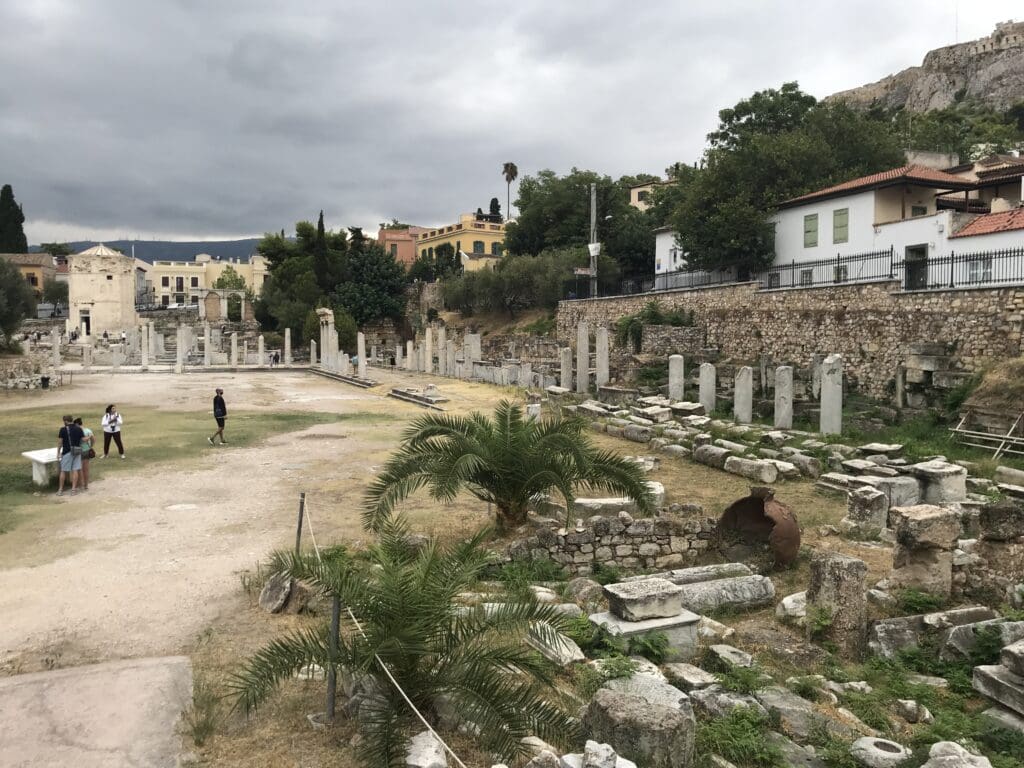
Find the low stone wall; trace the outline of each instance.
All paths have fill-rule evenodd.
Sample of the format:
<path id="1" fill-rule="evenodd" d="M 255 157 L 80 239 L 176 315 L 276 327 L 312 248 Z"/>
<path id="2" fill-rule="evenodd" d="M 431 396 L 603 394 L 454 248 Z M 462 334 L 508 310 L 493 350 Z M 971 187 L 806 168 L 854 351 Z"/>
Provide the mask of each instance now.
<path id="1" fill-rule="evenodd" d="M 489 334 L 481 338 L 481 353 L 484 360 L 499 362 L 503 360 L 517 360 L 537 364 L 556 364 L 559 360 L 559 341 L 553 337 L 539 336 L 523 333 Z"/>
<path id="2" fill-rule="evenodd" d="M 0 357 L 0 388 L 11 390 L 16 389 L 35 389 L 40 387 L 41 377 L 44 373 L 40 361 L 28 356 L 18 356 L 16 357 Z"/>
<path id="3" fill-rule="evenodd" d="M 617 516 L 594 516 L 579 522 L 582 527 L 572 530 L 557 527 L 557 522 L 542 520 L 534 524 L 534 531 L 528 536 L 509 545 L 506 553 L 513 560 L 550 559 L 560 564 L 570 573 L 580 576 L 591 575 L 596 564 L 631 569 L 671 569 L 693 564 L 699 556 L 707 552 L 717 538 L 717 522 L 711 518 L 678 518 L 673 516 L 633 519 L 627 514 L 621 513 Z"/>
<path id="4" fill-rule="evenodd" d="M 664 308 L 693 312 L 696 326 L 705 330 L 704 346 L 716 348 L 722 358 L 754 363 L 765 357 L 772 366 L 786 364 L 809 368 L 815 355 L 842 354 L 847 386 L 879 398 L 893 395 L 897 368 L 913 356 L 915 344 L 942 343 L 949 351 L 949 365 L 955 370 L 977 372 L 989 361 L 1021 356 L 1024 349 L 1024 287 L 902 292 L 896 281 L 815 288 L 762 291 L 753 283 L 660 292 L 655 296 Z M 592 329 L 602 325 L 610 329 L 620 317 L 640 311 L 652 298 L 651 293 L 642 295 L 561 301 L 557 313 L 557 338 L 564 344 L 575 344 L 577 323 L 587 321 Z"/>
<path id="5" fill-rule="evenodd" d="M 648 354 L 657 354 L 666 355 L 679 354 L 690 355 L 699 353 L 705 346 L 705 330 L 701 327 L 681 327 L 662 325 L 645 325 L 642 330 L 641 345 L 641 351 Z"/>

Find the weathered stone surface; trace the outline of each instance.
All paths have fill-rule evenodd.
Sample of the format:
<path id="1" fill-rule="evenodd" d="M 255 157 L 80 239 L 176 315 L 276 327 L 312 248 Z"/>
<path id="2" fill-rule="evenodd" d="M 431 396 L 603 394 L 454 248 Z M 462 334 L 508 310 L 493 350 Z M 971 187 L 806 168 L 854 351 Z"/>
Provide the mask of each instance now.
<path id="1" fill-rule="evenodd" d="M 921 768 L 992 768 L 990 761 L 985 757 L 972 754 L 962 746 L 954 742 L 938 742 L 930 748 L 928 761 L 922 764 Z"/>
<path id="2" fill-rule="evenodd" d="M 749 450 L 749 445 L 720 438 L 713 440 L 713 444 L 717 446 L 728 450 L 736 454 L 743 454 Z"/>
<path id="3" fill-rule="evenodd" d="M 693 458 L 696 462 L 720 469 L 724 469 L 727 459 L 732 457 L 732 452 L 727 449 L 712 445 L 698 445 L 693 452 Z"/>
<path id="4" fill-rule="evenodd" d="M 714 644 L 709 647 L 710 653 L 722 664 L 729 667 L 751 667 L 753 664 L 753 657 L 749 654 L 733 646 L 725 644 Z"/>
<path id="5" fill-rule="evenodd" d="M 543 642 L 536 636 L 532 634 L 527 637 L 526 642 L 551 662 L 561 667 L 565 667 L 571 664 L 585 660 L 585 655 L 574 640 L 559 633 L 552 644 L 547 644 Z"/>
<path id="6" fill-rule="evenodd" d="M 689 768 L 692 762 L 696 725 L 692 712 L 688 714 L 677 708 L 652 704 L 640 698 L 601 688 L 593 697 L 584 713 L 583 724 L 593 739 L 613 744 L 620 755 L 651 768 Z"/>
<path id="7" fill-rule="evenodd" d="M 1024 678 L 1011 672 L 1007 667 L 999 665 L 982 665 L 974 668 L 972 683 L 974 689 L 990 699 L 1020 715 L 1024 715 Z"/>
<path id="8" fill-rule="evenodd" d="M 767 741 L 777 747 L 782 752 L 782 765 L 788 768 L 827 768 L 826 762 L 816 756 L 813 746 L 802 747 L 783 735 L 776 732 L 769 732 L 766 737 Z"/>
<path id="9" fill-rule="evenodd" d="M 587 606 L 599 604 L 603 599 L 603 589 L 602 585 L 595 581 L 584 577 L 577 577 L 569 581 L 566 586 L 566 591 L 567 595 L 577 602 Z"/>
<path id="10" fill-rule="evenodd" d="M 934 718 L 930 711 L 918 701 L 911 699 L 898 699 L 896 702 L 897 713 L 905 720 L 909 723 L 914 724 L 920 723 L 927 724 L 934 722 Z"/>
<path id="11" fill-rule="evenodd" d="M 814 707 L 810 702 L 787 689 L 777 685 L 772 685 L 753 693 L 754 698 L 771 714 L 777 715 L 786 734 L 801 743 L 808 740 L 817 724 L 821 723 L 832 734 L 841 738 L 851 738 L 855 733 L 849 726 L 825 716 Z"/>
<path id="12" fill-rule="evenodd" d="M 778 620 L 784 623 L 793 624 L 799 626 L 804 626 L 807 607 L 807 594 L 805 590 L 785 597 L 780 601 L 776 607 L 776 616 Z"/>
<path id="13" fill-rule="evenodd" d="M 692 714 L 692 706 L 687 695 L 681 690 L 668 682 L 660 672 L 653 674 L 639 672 L 627 677 L 614 678 L 606 682 L 602 687 L 616 692 L 638 697 L 651 704 L 679 709 L 684 712 Z"/>
<path id="14" fill-rule="evenodd" d="M 985 504 L 980 511 L 979 520 L 982 536 L 985 540 L 994 541 L 1008 541 L 1024 536 L 1024 504 L 1008 499 Z"/>
<path id="15" fill-rule="evenodd" d="M 939 460 L 932 460 L 908 466 L 907 471 L 920 479 L 923 485 L 923 501 L 927 504 L 940 504 L 958 501 L 966 500 L 966 486 L 967 470 L 960 466 Z"/>
<path id="16" fill-rule="evenodd" d="M 838 645 L 847 655 L 857 659 L 863 653 L 866 639 L 866 601 L 864 596 L 867 567 L 863 561 L 842 554 L 830 552 L 818 552 L 811 560 L 810 581 L 807 593 L 807 613 L 816 617 L 814 622 L 807 621 L 808 639 L 827 638 Z M 828 617 L 828 625 L 823 627 L 819 617 Z"/>
<path id="17" fill-rule="evenodd" d="M 997 705 L 983 711 L 980 715 L 982 719 L 989 727 L 1024 734 L 1024 717 Z"/>
<path id="18" fill-rule="evenodd" d="M 631 637 L 644 635 L 650 632 L 660 632 L 666 636 L 670 649 L 669 660 L 674 661 L 679 660 L 684 661 L 694 656 L 698 643 L 698 627 L 701 617 L 684 609 L 679 615 L 672 617 L 658 618 L 635 622 L 622 619 L 609 612 L 593 614 L 589 617 L 593 624 L 604 627 L 612 636 L 627 639 Z"/>
<path id="19" fill-rule="evenodd" d="M 405 765 L 409 768 L 447 768 L 447 758 L 444 749 L 438 740 L 428 731 L 423 731 L 410 739 L 406 751 Z"/>
<path id="20" fill-rule="evenodd" d="M 717 678 L 711 673 L 691 664 L 678 662 L 665 664 L 663 668 L 670 682 L 680 687 L 686 692 L 708 687 L 717 683 Z"/>
<path id="21" fill-rule="evenodd" d="M 1009 646 L 1024 637 L 1024 621 L 1009 622 L 1002 619 L 995 619 L 987 621 L 958 626 L 950 629 L 940 655 L 944 660 L 970 659 L 977 646 L 977 633 L 980 631 L 995 632 L 1003 646 Z"/>
<path id="22" fill-rule="evenodd" d="M 926 633 L 943 631 L 958 626 L 975 623 L 997 618 L 995 611 L 985 606 L 970 606 L 962 608 L 928 614 L 921 614 L 881 620 L 874 622 L 869 629 L 869 646 L 874 653 L 889 658 L 894 657 L 900 650 L 918 646 Z"/>
<path id="23" fill-rule="evenodd" d="M 735 635 L 735 629 L 706 616 L 701 616 L 698 627 L 698 634 L 704 640 L 711 640 L 719 642 L 725 641 Z"/>
<path id="24" fill-rule="evenodd" d="M 857 447 L 858 452 L 865 455 L 883 454 L 891 458 L 895 458 L 902 453 L 904 446 L 901 444 L 887 444 L 874 442 Z"/>
<path id="25" fill-rule="evenodd" d="M 813 478 L 818 478 L 821 474 L 822 470 L 821 463 L 816 457 L 810 456 L 800 453 L 791 453 L 787 458 L 789 462 L 797 467 L 803 476 Z"/>
<path id="26" fill-rule="evenodd" d="M 649 619 L 678 616 L 682 609 L 681 595 L 683 591 L 682 587 L 664 579 L 652 578 L 644 580 L 624 582 L 605 585 L 604 593 L 608 601 L 610 611 L 615 615 L 628 621 L 641 621 Z"/>
<path id="27" fill-rule="evenodd" d="M 736 456 L 728 456 L 725 461 L 723 467 L 727 472 L 741 476 L 756 482 L 770 485 L 777 481 L 779 472 L 778 468 L 771 462 L 763 460 L 748 459 Z"/>
<path id="28" fill-rule="evenodd" d="M 545 750 L 530 760 L 523 768 L 563 768 L 559 757 L 552 751 Z"/>
<path id="29" fill-rule="evenodd" d="M 269 577 L 260 594 L 258 602 L 261 608 L 271 613 L 281 612 L 287 602 L 292 589 L 293 581 L 292 577 L 284 573 L 275 573 Z"/>
<path id="30" fill-rule="evenodd" d="M 830 354 L 822 361 L 821 372 L 820 419 L 819 429 L 822 434 L 842 434 L 843 375 L 843 358 L 837 354 Z"/>
<path id="31" fill-rule="evenodd" d="M 961 530 L 959 515 L 953 510 L 925 504 L 911 507 L 901 507 L 890 510 L 889 521 L 894 530 L 896 542 L 893 555 L 893 570 L 890 578 L 894 587 L 913 588 L 939 595 L 946 595 L 950 593 L 952 579 L 952 550 Z"/>
<path id="32" fill-rule="evenodd" d="M 856 479 L 856 484 L 862 486 L 869 486 L 881 491 L 887 495 L 889 508 L 912 506 L 919 504 L 921 500 L 921 482 L 914 477 L 904 476 L 888 478 L 873 476 L 862 476 Z"/>
<path id="33" fill-rule="evenodd" d="M 679 569 L 657 573 L 628 577 L 622 580 L 626 582 L 648 579 L 654 577 L 665 579 L 675 584 L 680 585 L 710 581 L 726 578 L 753 575 L 750 569 L 745 563 L 719 563 Z"/>
<path id="34" fill-rule="evenodd" d="M 1024 677 L 1024 640 L 1019 640 L 1009 644 L 1002 649 L 1000 656 L 1000 663 L 1012 673 L 1020 677 Z"/>
<path id="35" fill-rule="evenodd" d="M 1002 466 L 998 466 L 994 472 L 993 479 L 995 483 L 1002 483 L 1011 485 L 1024 486 L 1024 470 L 1015 469 L 1010 467 Z"/>
<path id="36" fill-rule="evenodd" d="M 648 427 L 634 424 L 630 424 L 624 428 L 623 436 L 628 440 L 640 443 L 645 443 L 650 441 L 653 436 L 653 431 Z"/>
<path id="37" fill-rule="evenodd" d="M 840 529 L 852 537 L 869 539 L 876 538 L 887 524 L 889 508 L 888 497 L 881 491 L 869 486 L 864 486 L 853 490 L 849 493 L 846 516 L 840 521 Z"/>
<path id="38" fill-rule="evenodd" d="M 751 575 L 683 585 L 681 598 L 684 608 L 699 613 L 707 613 L 724 608 L 756 608 L 771 604 L 774 599 L 774 587 L 770 579 L 763 576 Z"/>
<path id="39" fill-rule="evenodd" d="M 912 756 L 911 750 L 904 746 L 890 740 L 872 737 L 862 737 L 853 742 L 850 748 L 850 755 L 867 768 L 892 768 L 903 763 Z"/>
<path id="40" fill-rule="evenodd" d="M 801 470 L 794 464 L 788 461 L 781 460 L 777 458 L 765 458 L 764 461 L 774 465 L 778 471 L 778 476 L 787 479 L 799 479 L 802 475 Z"/>
<path id="41" fill-rule="evenodd" d="M 737 706 L 751 707 L 760 714 L 767 715 L 767 710 L 751 695 L 728 691 L 716 684 L 708 687 L 691 691 L 689 695 L 691 701 L 696 708 L 714 717 L 726 716 Z"/>

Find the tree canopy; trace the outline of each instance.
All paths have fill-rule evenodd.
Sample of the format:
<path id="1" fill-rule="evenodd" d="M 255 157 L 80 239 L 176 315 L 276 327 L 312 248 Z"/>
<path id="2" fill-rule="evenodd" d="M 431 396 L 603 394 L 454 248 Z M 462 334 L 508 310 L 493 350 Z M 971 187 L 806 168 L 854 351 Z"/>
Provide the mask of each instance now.
<path id="1" fill-rule="evenodd" d="M 13 346 L 13 335 L 25 319 L 33 314 L 35 309 L 35 300 L 33 292 L 18 268 L 7 260 L 0 259 L 0 332 L 2 336 L 0 343 L 4 347 L 9 348 Z"/>
<path id="2" fill-rule="evenodd" d="M 25 217 L 22 208 L 16 201 L 10 184 L 5 184 L 0 190 L 0 253 L 28 253 L 28 246 L 23 227 Z"/>
<path id="3" fill-rule="evenodd" d="M 243 290 L 247 288 L 245 280 L 232 266 L 227 265 L 221 274 L 213 283 L 211 287 L 215 289 L 224 289 Z"/>

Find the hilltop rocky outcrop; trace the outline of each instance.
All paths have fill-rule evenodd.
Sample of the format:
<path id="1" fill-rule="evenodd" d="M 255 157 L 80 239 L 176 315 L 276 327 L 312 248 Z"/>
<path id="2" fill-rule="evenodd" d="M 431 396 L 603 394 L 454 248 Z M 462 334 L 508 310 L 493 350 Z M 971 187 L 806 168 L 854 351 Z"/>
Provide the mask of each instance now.
<path id="1" fill-rule="evenodd" d="M 964 99 L 1003 111 L 1024 99 L 1024 22 L 1005 22 L 997 25 L 993 34 L 986 38 L 933 50 L 927 53 L 921 65 L 909 68 L 875 82 L 831 95 L 826 101 L 842 101 L 854 107 L 866 108 L 877 106 L 888 109 L 906 109 L 915 113 L 949 107 Z"/>

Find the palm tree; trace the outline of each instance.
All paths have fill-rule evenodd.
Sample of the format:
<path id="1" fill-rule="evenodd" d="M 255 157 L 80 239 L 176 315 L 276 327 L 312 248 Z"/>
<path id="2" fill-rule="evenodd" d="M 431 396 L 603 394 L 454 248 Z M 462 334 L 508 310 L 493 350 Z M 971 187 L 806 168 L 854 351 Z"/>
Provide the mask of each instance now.
<path id="1" fill-rule="evenodd" d="M 404 752 L 410 731 L 423 728 L 394 682 L 435 728 L 444 713 L 458 713 L 483 748 L 509 762 L 524 750 L 521 739 L 531 734 L 563 746 L 578 736 L 578 723 L 566 712 L 567 703 L 554 688 L 553 666 L 533 649 L 541 645 L 556 648 L 567 620 L 550 605 L 520 601 L 468 608 L 454 604 L 457 594 L 473 588 L 494 556 L 483 547 L 487 530 L 461 543 L 441 547 L 434 539 L 419 547 L 411 542 L 405 522 L 398 516 L 382 526 L 378 543 L 362 556 L 339 555 L 317 563 L 292 559 L 291 573 L 309 579 L 318 589 L 339 596 L 360 624 L 342 632 L 336 653 L 330 651 L 327 626 L 292 633 L 261 649 L 231 681 L 237 707 L 251 712 L 283 682 L 310 663 L 338 671 L 357 683 L 361 741 L 358 755 L 366 766 L 404 766 Z"/>
<path id="2" fill-rule="evenodd" d="M 503 170 L 502 172 L 507 184 L 507 195 L 506 218 L 511 218 L 510 195 L 510 184 L 518 178 L 518 169 L 515 163 L 509 162 L 505 162 L 503 165 Z"/>
<path id="3" fill-rule="evenodd" d="M 605 490 L 632 497 L 643 512 L 651 510 L 651 502 L 641 469 L 612 451 L 597 450 L 584 433 L 585 421 L 575 418 L 562 418 L 558 413 L 544 418 L 524 419 L 520 406 L 508 401 L 501 401 L 492 419 L 476 411 L 465 417 L 431 413 L 414 421 L 403 434 L 403 443 L 385 465 L 366 493 L 362 518 L 364 526 L 374 531 L 384 524 L 397 503 L 422 487 L 428 487 L 433 498 L 450 502 L 463 488 L 481 500 L 496 506 L 498 530 L 503 533 L 525 522 L 530 498 L 554 490 L 562 496 L 571 511 L 576 487 Z"/>

